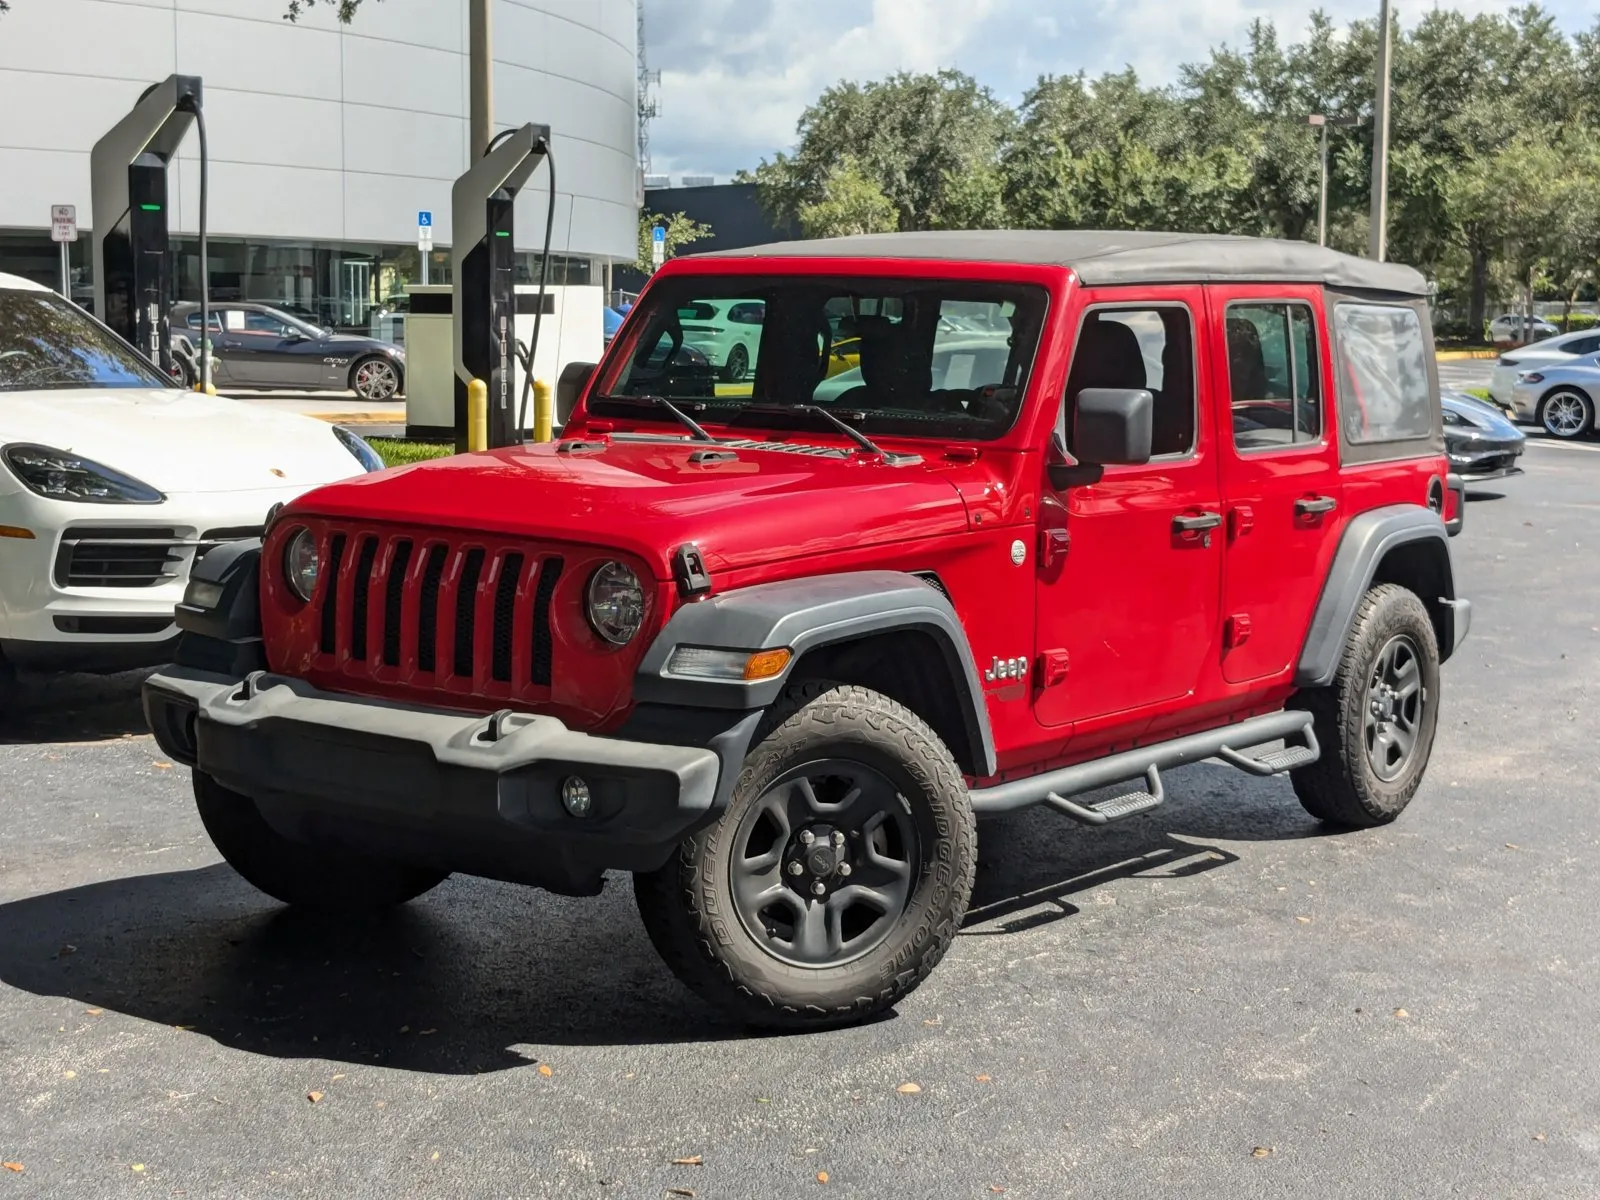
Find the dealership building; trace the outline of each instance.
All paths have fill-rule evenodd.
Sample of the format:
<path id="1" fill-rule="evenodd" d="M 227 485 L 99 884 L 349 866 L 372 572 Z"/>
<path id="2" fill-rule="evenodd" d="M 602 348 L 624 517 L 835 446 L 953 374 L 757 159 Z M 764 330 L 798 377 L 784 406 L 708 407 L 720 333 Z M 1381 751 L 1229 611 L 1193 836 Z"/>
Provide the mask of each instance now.
<path id="1" fill-rule="evenodd" d="M 281 306 L 327 326 L 364 329 L 422 275 L 417 214 L 430 210 L 438 237 L 428 265 L 431 283 L 448 283 L 451 184 L 468 166 L 468 0 L 367 0 L 348 27 L 336 22 L 334 0 L 314 4 L 294 25 L 283 19 L 287 0 L 12 0 L 0 28 L 0 270 L 57 285 L 60 257 L 49 236 L 52 205 L 74 204 L 81 228 L 91 228 L 90 151 L 97 139 L 128 112 L 149 85 L 176 73 L 202 76 L 210 148 L 209 247 L 212 296 Z M 637 161 L 637 0 L 495 0 L 494 108 L 497 127 L 548 123 L 557 170 L 551 282 L 599 285 L 609 264 L 635 259 L 641 184 Z M 198 298 L 198 142 L 191 132 L 170 172 L 171 220 L 178 299 Z M 542 167 L 519 196 L 515 216 L 521 281 L 536 281 L 545 228 L 547 187 Z M 84 237 L 72 247 L 72 292 L 82 302 L 92 295 L 90 242 Z"/>

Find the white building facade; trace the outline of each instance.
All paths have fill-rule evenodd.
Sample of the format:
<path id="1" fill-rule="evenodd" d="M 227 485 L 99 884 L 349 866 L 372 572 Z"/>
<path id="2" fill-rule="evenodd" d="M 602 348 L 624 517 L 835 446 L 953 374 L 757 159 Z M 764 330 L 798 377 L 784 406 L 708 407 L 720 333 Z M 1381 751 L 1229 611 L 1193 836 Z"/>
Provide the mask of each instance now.
<path id="1" fill-rule="evenodd" d="M 92 227 L 88 157 L 93 143 L 130 109 L 146 86 L 176 72 L 202 76 L 211 160 L 209 228 L 213 296 L 280 304 L 330 326 L 359 327 L 422 274 L 416 232 L 419 211 L 431 210 L 437 235 L 430 279 L 447 283 L 451 184 L 468 165 L 468 0 L 366 0 L 349 27 L 336 22 L 334 0 L 320 0 L 292 24 L 283 19 L 287 0 L 15 0 L 0 21 L 0 269 L 54 283 L 58 264 L 48 236 L 51 205 L 76 204 L 81 227 Z M 533 121 L 550 125 L 558 182 L 552 250 L 552 281 L 599 284 L 603 264 L 637 255 L 637 0 L 494 0 L 494 103 L 497 129 Z M 197 290 L 198 141 L 191 132 L 172 171 L 170 190 L 179 297 Z M 532 280 L 544 238 L 547 180 L 541 168 L 524 190 L 516 209 L 520 275 Z M 82 299 L 91 291 L 86 240 L 73 250 L 74 294 Z"/>

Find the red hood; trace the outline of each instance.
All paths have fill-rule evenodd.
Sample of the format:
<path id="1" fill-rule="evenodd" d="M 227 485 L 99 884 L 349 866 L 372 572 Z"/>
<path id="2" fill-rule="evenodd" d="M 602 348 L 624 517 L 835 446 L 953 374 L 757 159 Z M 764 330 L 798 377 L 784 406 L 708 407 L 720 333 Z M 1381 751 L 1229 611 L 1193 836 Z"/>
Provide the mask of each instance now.
<path id="1" fill-rule="evenodd" d="M 842 549 L 966 531 L 967 507 L 951 480 L 933 465 L 889 466 L 872 457 L 841 459 L 784 451 L 737 449 L 735 459 L 705 463 L 689 461 L 699 446 L 689 443 L 615 441 L 602 451 L 558 454 L 553 444 L 523 446 L 454 457 L 361 477 L 313 491 L 292 506 L 293 511 L 419 527 L 467 529 L 618 548 L 643 558 L 661 578 L 671 577 L 669 554 L 680 544 L 696 542 L 713 571 Z"/>

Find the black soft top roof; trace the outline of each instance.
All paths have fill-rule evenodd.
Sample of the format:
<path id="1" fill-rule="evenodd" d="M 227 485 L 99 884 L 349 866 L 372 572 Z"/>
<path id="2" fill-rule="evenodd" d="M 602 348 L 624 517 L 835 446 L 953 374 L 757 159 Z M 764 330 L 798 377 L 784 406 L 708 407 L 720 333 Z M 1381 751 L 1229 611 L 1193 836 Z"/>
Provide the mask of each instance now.
<path id="1" fill-rule="evenodd" d="M 1337 288 L 1424 297 L 1428 294 L 1426 279 L 1413 268 L 1354 257 L 1304 242 L 1219 235 L 1149 232 L 1014 230 L 891 233 L 788 242 L 697 255 L 706 258 L 801 257 L 944 259 L 1000 263 L 1051 265 L 1072 268 L 1085 285 L 1227 282 L 1321 283 Z"/>

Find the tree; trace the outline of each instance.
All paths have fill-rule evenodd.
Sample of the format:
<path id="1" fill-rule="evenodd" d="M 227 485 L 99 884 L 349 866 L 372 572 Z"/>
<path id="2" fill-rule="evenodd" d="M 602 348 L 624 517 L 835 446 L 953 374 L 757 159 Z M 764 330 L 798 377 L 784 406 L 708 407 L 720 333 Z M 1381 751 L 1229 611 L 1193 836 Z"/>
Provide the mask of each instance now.
<path id="1" fill-rule="evenodd" d="M 822 183 L 820 196 L 816 201 L 801 200 L 796 216 L 803 234 L 806 238 L 817 238 L 891 232 L 898 228 L 897 209 L 875 182 L 866 176 L 855 159 L 848 156 L 828 172 Z"/>
<path id="2" fill-rule="evenodd" d="M 711 236 L 714 230 L 708 225 L 694 221 L 681 211 L 668 216 L 657 213 L 641 213 L 638 229 L 638 257 L 634 265 L 640 271 L 647 274 L 653 271 L 653 228 L 659 224 L 666 229 L 665 254 L 667 258 L 673 257 L 681 247 Z"/>
<path id="3" fill-rule="evenodd" d="M 973 194 L 963 186 L 969 172 L 993 165 L 1015 119 L 1010 109 L 968 76 L 952 69 L 932 74 L 898 73 L 885 80 L 861 84 L 845 82 L 828 89 L 799 119 L 796 150 L 762 163 L 755 173 L 763 207 L 779 226 L 798 222 L 802 205 L 822 203 L 829 178 L 847 157 L 856 161 L 860 175 L 872 182 L 893 205 L 899 230 L 929 229 L 949 225 L 973 213 Z"/>

